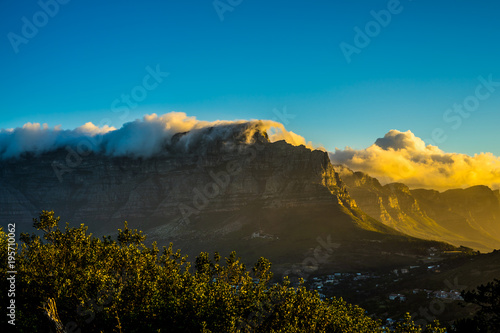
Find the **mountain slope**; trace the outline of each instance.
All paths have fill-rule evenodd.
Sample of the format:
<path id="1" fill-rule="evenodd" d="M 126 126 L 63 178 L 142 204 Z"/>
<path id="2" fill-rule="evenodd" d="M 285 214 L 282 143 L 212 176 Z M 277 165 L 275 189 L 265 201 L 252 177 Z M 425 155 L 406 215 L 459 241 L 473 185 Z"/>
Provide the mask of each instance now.
<path id="1" fill-rule="evenodd" d="M 498 198 L 498 191 L 493 191 L 485 186 L 478 186 L 463 190 L 451 190 L 441 193 L 431 190 L 410 190 L 406 185 L 399 183 L 393 183 L 382 186 L 377 179 L 371 177 L 361 172 L 355 172 L 343 166 L 335 166 L 336 171 L 338 172 L 348 188 L 348 192 L 355 200 L 361 209 L 374 218 L 395 229 L 415 237 L 447 241 L 455 245 L 462 245 L 485 251 L 490 251 L 500 247 L 500 204 Z"/>
<path id="2" fill-rule="evenodd" d="M 497 241 L 495 248 L 500 248 L 500 205 L 494 192 L 488 186 L 475 186 L 465 189 L 456 189 L 450 190 L 440 193 L 435 191 L 419 190 L 413 190 L 412 193 L 417 199 L 430 217 L 440 222 L 442 226 L 473 238 L 482 236 L 492 238 Z"/>

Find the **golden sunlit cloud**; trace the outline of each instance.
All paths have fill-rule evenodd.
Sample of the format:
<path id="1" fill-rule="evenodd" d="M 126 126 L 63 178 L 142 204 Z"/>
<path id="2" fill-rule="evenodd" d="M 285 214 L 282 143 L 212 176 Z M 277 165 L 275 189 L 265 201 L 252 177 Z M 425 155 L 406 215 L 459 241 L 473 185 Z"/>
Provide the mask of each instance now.
<path id="1" fill-rule="evenodd" d="M 329 155 L 334 164 L 343 164 L 356 171 L 361 171 L 379 179 L 382 183 L 401 182 L 413 188 L 430 188 L 440 190 L 455 188 L 462 188 L 477 185 L 487 185 L 494 189 L 500 188 L 500 158 L 490 153 L 481 153 L 470 156 L 463 154 L 444 152 L 436 146 L 426 145 L 424 141 L 414 135 L 411 131 L 403 132 L 396 130 L 391 130 L 382 138 L 377 139 L 373 145 L 363 150 L 357 150 L 347 147 L 343 150 L 337 149 Z"/>
<path id="2" fill-rule="evenodd" d="M 99 127 L 95 125 L 91 122 L 88 122 L 83 125 L 75 129 L 75 132 L 77 132 L 91 136 L 108 133 L 108 132 L 116 130 L 117 129 L 111 126 L 105 125 L 103 127 Z M 55 130 L 59 129 L 60 126 L 56 126 Z"/>

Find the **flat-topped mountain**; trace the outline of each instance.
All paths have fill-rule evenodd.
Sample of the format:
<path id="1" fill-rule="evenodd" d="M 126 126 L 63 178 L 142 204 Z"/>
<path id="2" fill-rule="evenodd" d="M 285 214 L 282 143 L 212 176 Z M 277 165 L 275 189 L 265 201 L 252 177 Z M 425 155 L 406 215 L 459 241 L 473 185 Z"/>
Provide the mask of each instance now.
<path id="1" fill-rule="evenodd" d="M 264 255 L 279 264 L 302 262 L 304 258 L 322 256 L 328 262 L 360 267 L 377 263 L 369 259 L 388 252 L 424 253 L 429 246 L 450 247 L 445 244 L 414 239 L 374 219 L 360 209 L 350 195 L 339 173 L 335 171 L 326 152 L 292 145 L 284 141 L 271 142 L 265 132 L 256 129 L 249 138 L 247 130 L 243 137 L 242 126 L 227 127 L 223 140 L 213 135 L 214 129 L 207 128 L 199 135 L 206 138 L 203 145 L 185 143 L 186 133 L 178 133 L 162 147 L 161 153 L 148 157 L 111 156 L 97 152 L 82 156 L 71 165 L 64 165 L 68 158 L 68 149 L 59 149 L 36 156 L 25 154 L 19 158 L 0 161 L 0 219 L 2 223 L 17 222 L 20 230 L 31 230 L 32 219 L 42 210 L 54 210 L 63 220 L 75 225 L 85 223 L 94 234 L 110 234 L 122 227 L 125 220 L 129 222 L 129 227 L 140 229 L 162 246 L 171 242 L 186 253 L 194 255 L 202 251 L 218 251 L 225 253 L 235 250 L 249 261 Z M 384 260 L 383 265 L 390 265 L 392 260 Z"/>

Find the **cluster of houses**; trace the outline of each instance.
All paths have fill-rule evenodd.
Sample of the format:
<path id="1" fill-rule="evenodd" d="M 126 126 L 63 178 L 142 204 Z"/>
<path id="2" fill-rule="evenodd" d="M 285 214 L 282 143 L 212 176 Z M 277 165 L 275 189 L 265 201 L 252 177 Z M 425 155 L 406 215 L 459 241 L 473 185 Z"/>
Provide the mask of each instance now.
<path id="1" fill-rule="evenodd" d="M 377 276 L 373 273 L 335 273 L 322 276 L 313 277 L 308 284 L 310 288 L 317 290 L 321 297 L 325 297 L 322 292 L 330 286 L 335 286 L 345 282 L 356 281 L 362 284 L 362 281 L 370 279 L 387 278 L 396 275 L 397 277 L 394 282 L 401 280 L 402 276 L 409 274 L 412 270 L 420 268 L 421 266 L 416 265 L 392 270 L 388 275 Z M 428 298 L 434 298 L 454 300 L 463 300 L 459 291 L 450 290 L 452 291 L 442 291 L 444 290 L 435 291 L 424 289 L 414 289 L 412 293 L 426 292 Z M 392 293 L 387 297 L 392 301 L 396 301 L 403 302 L 407 301 L 407 296 L 399 293 Z M 440 264 L 429 263 L 422 268 L 430 272 L 440 273 Z M 432 255 L 440 252 L 435 248 L 431 247 L 428 251 Z M 355 289 L 358 284 L 352 284 L 349 286 Z M 381 286 L 381 284 L 376 284 L 375 287 Z M 357 289 L 356 292 L 360 292 Z"/>
<path id="2" fill-rule="evenodd" d="M 405 268 L 401 268 L 403 269 L 394 269 L 392 272 L 397 275 L 399 276 L 399 274 L 407 274 L 409 273 L 409 269 Z M 415 267 L 420 267 L 418 266 L 412 266 Z"/>
<path id="3" fill-rule="evenodd" d="M 427 293 L 427 298 L 435 298 L 453 300 L 463 300 L 460 292 L 452 290 L 448 291 L 444 291 L 442 290 L 436 291 L 425 289 L 414 289 L 413 294 L 423 293 Z M 393 293 L 388 296 L 389 300 L 394 301 L 398 301 L 402 302 L 406 301 L 407 297 L 405 295 Z"/>
<path id="4" fill-rule="evenodd" d="M 409 266 L 409 268 L 394 269 L 392 272 L 398 276 L 401 274 L 407 274 L 412 270 L 416 268 L 420 268 L 420 266 Z M 434 265 L 430 265 L 426 266 L 428 272 L 440 273 L 440 265 L 438 264 Z"/>
<path id="5" fill-rule="evenodd" d="M 398 294 L 400 293 L 396 294 L 390 294 L 389 296 L 389 300 L 395 301 L 396 300 L 400 301 L 401 302 L 407 301 L 406 300 L 406 296 L 402 294 Z"/>
<path id="6" fill-rule="evenodd" d="M 427 294 L 427 298 L 438 298 L 442 299 L 459 300 L 463 300 L 462 295 L 461 297 L 461 292 L 453 290 L 447 291 L 440 290 L 438 291 L 434 291 L 426 289 L 414 289 L 413 292 L 415 294 L 419 293 L 424 292 Z"/>
<path id="7" fill-rule="evenodd" d="M 336 273 L 318 277 L 313 277 L 312 280 L 311 287 L 318 290 L 322 290 L 325 284 L 337 285 L 343 281 L 347 279 L 351 279 L 354 281 L 358 281 L 365 280 L 373 278 L 379 278 L 379 276 L 376 276 L 370 273 Z"/>

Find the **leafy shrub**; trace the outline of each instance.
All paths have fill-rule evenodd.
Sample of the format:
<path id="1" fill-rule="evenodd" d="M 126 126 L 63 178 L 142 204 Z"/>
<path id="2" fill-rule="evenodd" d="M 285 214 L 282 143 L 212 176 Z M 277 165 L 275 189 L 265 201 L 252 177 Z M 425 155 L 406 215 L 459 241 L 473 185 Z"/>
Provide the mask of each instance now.
<path id="1" fill-rule="evenodd" d="M 83 224 L 76 229 L 66 224 L 62 231 L 53 212 L 43 211 L 33 225 L 44 233 L 41 237 L 34 234 L 21 234 L 22 245 L 17 255 L 16 328 L 21 332 L 46 332 L 48 327 L 60 332 L 285 332 L 388 332 L 380 322 L 367 316 L 362 308 L 347 303 L 340 298 L 321 300 L 317 292 L 307 290 L 302 284 L 294 289 L 286 277 L 281 284 L 271 284 L 271 262 L 261 257 L 250 272 L 233 252 L 223 260 L 219 254 L 202 253 L 196 258 L 194 268 L 179 251 L 173 252 L 172 244 L 160 250 L 154 242 L 150 248 L 144 244 L 145 238 L 141 231 L 129 229 L 126 223 L 124 229 L 119 229 L 116 240 L 108 236 L 100 238 L 92 236 Z M 396 332 L 420 332 L 409 317 L 397 325 Z M 6 233 L 0 230 L 0 244 L 3 256 L 6 252 Z M 445 332 L 437 327 L 429 327 L 430 332 Z"/>

